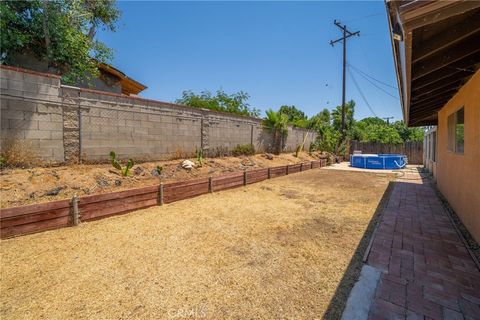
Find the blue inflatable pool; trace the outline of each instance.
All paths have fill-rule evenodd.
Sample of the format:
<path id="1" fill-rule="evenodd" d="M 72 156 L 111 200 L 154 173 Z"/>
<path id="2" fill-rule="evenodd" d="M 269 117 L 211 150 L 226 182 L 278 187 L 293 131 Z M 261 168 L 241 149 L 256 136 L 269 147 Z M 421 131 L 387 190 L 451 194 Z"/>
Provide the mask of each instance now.
<path id="1" fill-rule="evenodd" d="M 352 167 L 372 169 L 402 169 L 407 165 L 408 161 L 406 155 L 392 154 L 356 154 L 350 156 L 350 164 Z"/>

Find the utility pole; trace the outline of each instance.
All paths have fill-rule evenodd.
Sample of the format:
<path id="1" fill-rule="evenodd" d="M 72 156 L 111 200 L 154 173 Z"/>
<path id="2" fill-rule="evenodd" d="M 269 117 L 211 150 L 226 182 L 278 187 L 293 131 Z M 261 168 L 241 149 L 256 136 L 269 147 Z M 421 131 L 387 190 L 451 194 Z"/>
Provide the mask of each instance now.
<path id="1" fill-rule="evenodd" d="M 342 94 L 342 142 L 345 138 L 345 115 L 346 109 L 345 103 L 346 87 L 346 40 L 350 37 L 355 36 L 360 36 L 360 31 L 352 32 L 348 30 L 346 25 L 342 25 L 340 21 L 334 20 L 334 24 L 341 29 L 342 33 L 342 37 L 336 40 L 331 40 L 329 44 L 333 47 L 335 43 L 342 41 L 343 45 L 343 71 Z"/>
<path id="2" fill-rule="evenodd" d="M 388 126 L 390 124 L 389 120 L 395 118 L 393 116 L 391 117 L 383 117 L 382 119 L 386 120 Z"/>

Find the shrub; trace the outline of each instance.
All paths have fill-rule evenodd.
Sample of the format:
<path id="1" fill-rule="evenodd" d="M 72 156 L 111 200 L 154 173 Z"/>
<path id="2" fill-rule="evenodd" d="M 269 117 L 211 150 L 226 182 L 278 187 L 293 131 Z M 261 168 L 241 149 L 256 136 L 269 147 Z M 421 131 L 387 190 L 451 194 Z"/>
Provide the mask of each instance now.
<path id="1" fill-rule="evenodd" d="M 182 147 L 177 147 L 173 153 L 172 152 L 168 158 L 170 160 L 186 159 L 191 157 L 193 153 L 189 153 L 185 151 Z"/>
<path id="2" fill-rule="evenodd" d="M 34 166 L 40 164 L 40 160 L 36 152 L 36 148 L 29 142 L 24 140 L 14 139 L 9 139 L 3 143 L 1 152 L 2 162 L 2 167 L 8 167 L 8 166 L 25 168 Z"/>
<path id="3" fill-rule="evenodd" d="M 244 144 L 246 145 L 238 145 L 232 150 L 232 154 L 235 156 L 246 155 L 251 155 L 255 154 L 255 150 L 253 145 L 249 144 Z"/>

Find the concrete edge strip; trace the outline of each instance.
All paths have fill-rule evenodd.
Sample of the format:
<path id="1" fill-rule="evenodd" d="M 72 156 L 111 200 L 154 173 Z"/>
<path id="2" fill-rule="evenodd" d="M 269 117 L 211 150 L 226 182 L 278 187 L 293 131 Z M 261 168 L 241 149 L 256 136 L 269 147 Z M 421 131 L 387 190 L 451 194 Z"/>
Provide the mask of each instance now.
<path id="1" fill-rule="evenodd" d="M 359 279 L 355 284 L 351 291 L 341 318 L 343 320 L 359 320 L 368 319 L 369 312 L 376 293 L 376 289 L 378 285 L 382 271 L 369 265 L 364 265 L 362 268 Z"/>

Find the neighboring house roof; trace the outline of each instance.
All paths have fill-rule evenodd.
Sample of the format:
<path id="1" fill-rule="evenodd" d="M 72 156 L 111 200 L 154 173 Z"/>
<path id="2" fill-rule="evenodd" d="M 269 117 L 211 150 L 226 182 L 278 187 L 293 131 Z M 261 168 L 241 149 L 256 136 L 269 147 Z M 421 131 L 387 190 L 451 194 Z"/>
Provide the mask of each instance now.
<path id="1" fill-rule="evenodd" d="M 147 88 L 147 87 L 139 82 L 128 77 L 124 73 L 110 65 L 102 63 L 99 63 L 99 69 L 104 72 L 114 75 L 120 79 L 120 84 L 122 89 L 122 93 L 126 95 L 136 95 Z"/>
<path id="2" fill-rule="evenodd" d="M 399 90 L 405 122 L 410 126 L 437 125 L 437 113 L 455 94 L 464 83 L 480 68 L 480 1 L 426 1 L 410 0 L 398 1 L 386 0 L 386 4 L 390 29 Z"/>

